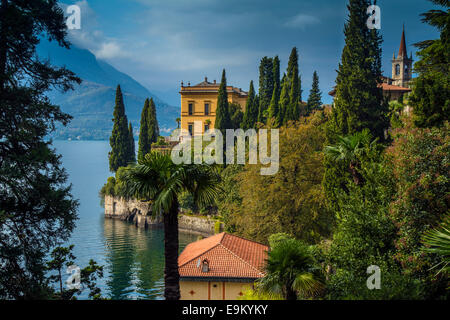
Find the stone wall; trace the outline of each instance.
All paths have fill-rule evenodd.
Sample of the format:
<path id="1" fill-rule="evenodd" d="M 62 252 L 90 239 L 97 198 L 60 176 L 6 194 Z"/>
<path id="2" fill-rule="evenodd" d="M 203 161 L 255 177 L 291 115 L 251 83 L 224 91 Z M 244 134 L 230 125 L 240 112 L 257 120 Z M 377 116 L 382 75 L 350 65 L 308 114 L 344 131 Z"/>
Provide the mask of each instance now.
<path id="1" fill-rule="evenodd" d="M 126 200 L 122 198 L 117 198 L 106 195 L 104 201 L 105 213 L 105 217 L 118 219 L 130 222 L 134 224 L 138 227 L 148 228 L 154 226 L 162 226 L 162 219 L 160 218 L 152 217 L 151 207 L 151 203 L 135 200 Z M 215 226 L 216 220 L 209 217 L 200 217 L 190 216 L 179 214 L 179 230 L 182 231 L 207 236 L 215 234 Z M 223 225 L 221 225 L 220 231 L 223 231 Z"/>

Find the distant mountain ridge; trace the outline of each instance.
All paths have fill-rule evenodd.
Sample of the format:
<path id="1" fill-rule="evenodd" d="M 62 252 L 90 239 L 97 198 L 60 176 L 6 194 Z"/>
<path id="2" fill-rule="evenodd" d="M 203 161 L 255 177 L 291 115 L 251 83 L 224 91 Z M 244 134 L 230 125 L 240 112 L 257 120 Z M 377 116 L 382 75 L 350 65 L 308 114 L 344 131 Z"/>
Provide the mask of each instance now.
<path id="1" fill-rule="evenodd" d="M 53 90 L 47 94 L 53 103 L 59 105 L 63 111 L 72 115 L 73 119 L 67 127 L 59 126 L 52 136 L 57 139 L 88 139 L 101 140 L 109 138 L 111 131 L 116 86 L 120 84 L 124 97 L 126 112 L 128 118 L 132 123 L 136 134 L 138 132 L 141 110 L 147 97 L 154 99 L 157 109 L 157 115 L 161 133 L 168 132 L 176 127 L 175 119 L 179 116 L 179 108 L 169 105 L 161 100 L 138 82 L 126 74 L 119 71 L 105 61 L 98 59 L 89 51 L 72 45 L 70 50 L 59 47 L 56 43 L 42 40 L 37 49 L 38 54 L 41 58 L 49 59 L 51 64 L 58 66 L 65 66 L 83 80 L 82 85 L 76 86 L 75 90 L 64 93 Z"/>

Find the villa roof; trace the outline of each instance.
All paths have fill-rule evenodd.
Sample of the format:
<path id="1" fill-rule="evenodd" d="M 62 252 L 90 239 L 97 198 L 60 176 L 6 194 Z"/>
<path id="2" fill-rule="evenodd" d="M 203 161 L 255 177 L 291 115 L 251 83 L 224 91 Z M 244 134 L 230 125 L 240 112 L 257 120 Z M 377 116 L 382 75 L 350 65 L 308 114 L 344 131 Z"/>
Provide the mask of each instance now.
<path id="1" fill-rule="evenodd" d="M 182 83 L 180 92 L 186 93 L 211 92 L 215 93 L 218 92 L 221 83 L 217 83 L 215 79 L 213 83 L 212 83 L 208 81 L 207 77 L 205 77 L 204 81 L 192 86 L 189 83 L 187 87 Z M 241 96 L 246 97 L 249 93 L 244 91 L 240 88 L 238 88 L 231 86 L 227 85 L 227 92 L 229 93 L 233 93 L 233 92 L 238 94 Z"/>
<path id="2" fill-rule="evenodd" d="M 178 258 L 179 272 L 181 277 L 208 278 L 239 278 L 254 279 L 264 277 L 263 269 L 269 248 L 268 246 L 236 236 L 226 233 L 222 233 L 191 243 L 186 247 Z M 202 272 L 202 262 L 208 260 L 209 272 Z"/>
<path id="3" fill-rule="evenodd" d="M 391 91 L 400 92 L 409 92 L 412 90 L 409 88 L 407 88 L 390 84 L 384 82 L 380 84 L 379 83 L 378 87 L 381 87 L 383 91 L 387 92 Z M 336 89 L 334 87 L 333 90 L 329 92 L 329 95 L 334 97 L 336 93 Z"/>

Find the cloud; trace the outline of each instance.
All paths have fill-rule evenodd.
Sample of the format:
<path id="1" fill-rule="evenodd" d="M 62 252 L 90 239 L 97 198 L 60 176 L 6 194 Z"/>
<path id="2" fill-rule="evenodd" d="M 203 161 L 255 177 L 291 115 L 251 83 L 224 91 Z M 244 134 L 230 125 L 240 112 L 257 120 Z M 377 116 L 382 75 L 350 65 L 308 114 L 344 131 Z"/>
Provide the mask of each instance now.
<path id="1" fill-rule="evenodd" d="M 297 28 L 304 29 L 306 26 L 318 24 L 320 23 L 320 20 L 316 17 L 309 15 L 301 13 L 297 15 L 292 17 L 286 22 L 284 24 L 285 27 L 293 28 Z"/>
<path id="2" fill-rule="evenodd" d="M 81 29 L 76 29 L 68 30 L 68 38 L 70 42 L 79 47 L 88 49 L 98 58 L 105 59 L 122 58 L 128 56 L 128 53 L 124 51 L 122 47 L 116 39 L 107 38 L 100 29 L 97 21 L 96 14 L 89 5 L 86 0 L 84 0 L 73 3 L 80 7 L 81 17 Z M 66 13 L 67 4 L 61 3 L 62 8 Z"/>

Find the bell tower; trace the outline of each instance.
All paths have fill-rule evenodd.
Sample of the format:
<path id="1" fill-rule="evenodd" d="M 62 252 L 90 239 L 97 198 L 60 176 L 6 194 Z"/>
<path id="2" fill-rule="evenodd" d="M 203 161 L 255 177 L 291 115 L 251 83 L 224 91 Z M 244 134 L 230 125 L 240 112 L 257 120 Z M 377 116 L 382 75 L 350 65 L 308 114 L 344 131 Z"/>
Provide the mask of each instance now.
<path id="1" fill-rule="evenodd" d="M 403 25 L 402 35 L 398 55 L 399 56 L 395 57 L 395 53 L 394 51 L 392 62 L 392 74 L 393 84 L 399 86 L 408 88 L 412 79 L 412 65 L 413 61 L 412 56 L 412 52 L 409 58 L 408 58 L 407 54 L 405 36 L 405 29 Z"/>

